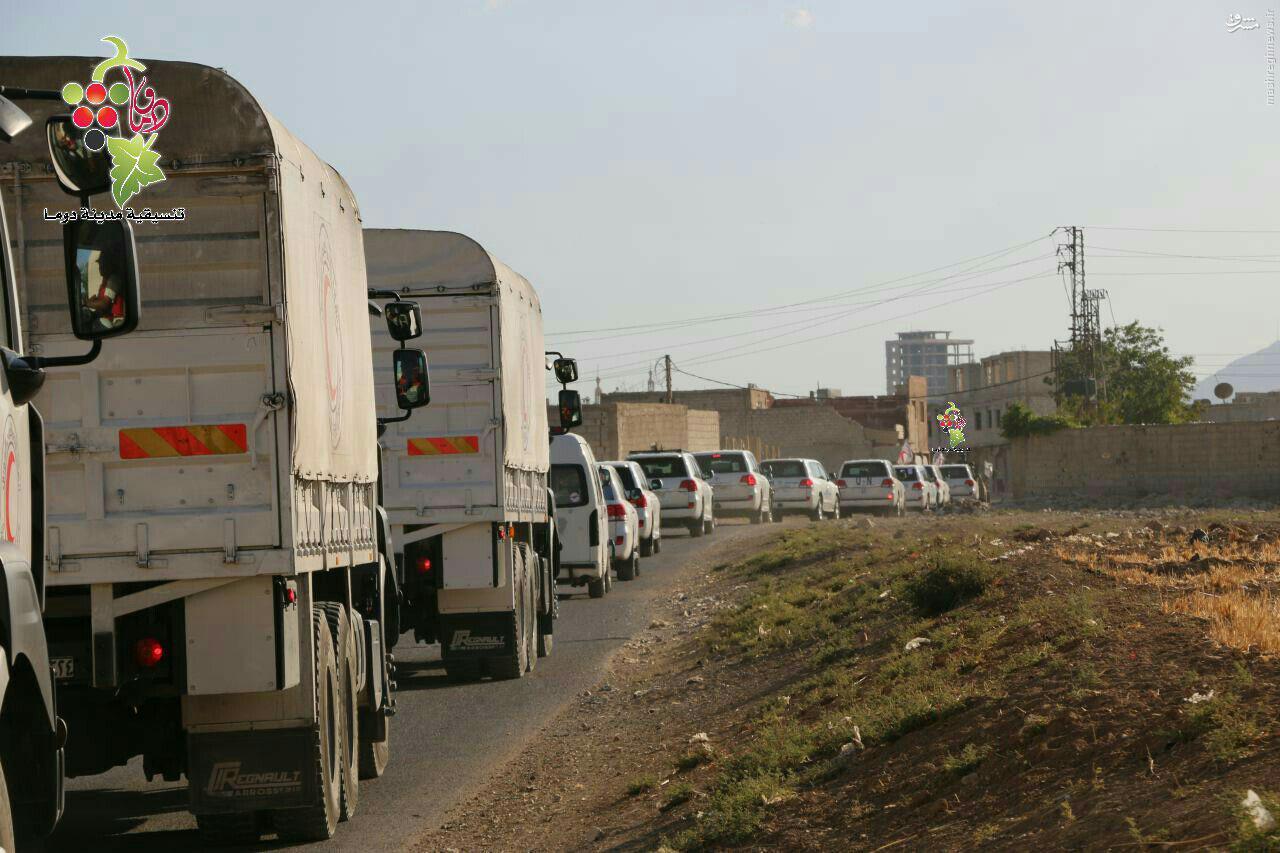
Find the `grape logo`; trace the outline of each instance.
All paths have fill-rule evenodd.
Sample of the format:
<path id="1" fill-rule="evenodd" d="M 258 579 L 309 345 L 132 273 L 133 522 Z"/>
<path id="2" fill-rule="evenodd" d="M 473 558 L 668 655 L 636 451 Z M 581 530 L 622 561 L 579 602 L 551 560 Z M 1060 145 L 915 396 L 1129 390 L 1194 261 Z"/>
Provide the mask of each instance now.
<path id="1" fill-rule="evenodd" d="M 106 36 L 101 40 L 115 47 L 116 55 L 96 65 L 87 84 L 74 81 L 66 83 L 61 90 L 62 99 L 72 109 L 71 122 L 83 132 L 83 144 L 92 151 L 108 150 L 112 161 L 110 173 L 113 199 L 120 209 L 145 187 L 166 180 L 159 164 L 161 154 L 153 148 L 159 133 L 172 116 L 170 101 L 159 96 L 143 74 L 147 66 L 128 56 L 127 44 L 117 36 Z"/>
<path id="2" fill-rule="evenodd" d="M 343 379 L 341 305 L 332 260 L 327 229 L 321 226 L 320 233 L 321 317 L 321 327 L 323 331 L 323 351 L 325 364 L 331 446 L 336 449 L 341 441 L 342 431 Z"/>
<path id="3" fill-rule="evenodd" d="M 953 450 L 965 443 L 964 429 L 967 422 L 961 415 L 958 407 L 952 401 L 942 414 L 936 416 L 941 429 L 947 432 L 949 437 L 949 448 Z"/>

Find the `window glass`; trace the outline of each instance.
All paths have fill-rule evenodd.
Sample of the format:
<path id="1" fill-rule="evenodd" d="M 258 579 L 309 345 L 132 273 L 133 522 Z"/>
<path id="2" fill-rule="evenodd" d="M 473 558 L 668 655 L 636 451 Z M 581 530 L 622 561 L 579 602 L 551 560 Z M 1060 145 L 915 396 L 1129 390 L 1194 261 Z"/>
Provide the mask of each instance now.
<path id="1" fill-rule="evenodd" d="M 694 455 L 705 475 L 709 477 L 713 473 L 731 474 L 748 472 L 749 468 L 745 457 L 740 453 L 705 453 Z"/>
<path id="2" fill-rule="evenodd" d="M 673 455 L 671 456 L 643 457 L 635 460 L 639 463 L 642 469 L 649 478 L 667 478 L 678 477 L 682 478 L 690 476 L 683 456 Z"/>
<path id="3" fill-rule="evenodd" d="M 551 487 L 555 495 L 555 501 L 557 508 L 570 508 L 584 506 L 588 503 L 589 496 L 587 486 L 585 471 L 581 466 L 568 464 L 551 465 L 550 480 Z"/>
<path id="4" fill-rule="evenodd" d="M 913 482 L 919 479 L 915 466 L 899 466 L 894 468 L 897 479 L 907 482 Z"/>
<path id="5" fill-rule="evenodd" d="M 616 475 L 623 489 L 628 490 L 640 488 L 637 482 L 631 467 L 626 465 L 616 465 L 611 467 Z"/>
<path id="6" fill-rule="evenodd" d="M 843 478 L 884 478 L 888 476 L 887 464 L 874 462 L 845 463 L 840 475 Z"/>
<path id="7" fill-rule="evenodd" d="M 804 463 L 798 460 L 778 460 L 776 461 L 767 461 L 760 466 L 764 472 L 778 478 L 801 478 L 807 476 Z"/>

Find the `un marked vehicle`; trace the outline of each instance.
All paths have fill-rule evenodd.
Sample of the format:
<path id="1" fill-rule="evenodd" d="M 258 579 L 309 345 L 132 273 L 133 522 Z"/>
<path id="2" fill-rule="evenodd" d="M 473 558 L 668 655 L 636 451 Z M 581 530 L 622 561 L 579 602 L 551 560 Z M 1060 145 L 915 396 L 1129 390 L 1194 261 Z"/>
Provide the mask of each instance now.
<path id="1" fill-rule="evenodd" d="M 0 609 L 0 801 L 0 848 L 13 852 L 19 833 L 24 841 L 50 833 L 62 813 L 66 726 L 56 715 L 55 686 L 42 619 L 46 590 L 46 479 L 43 420 L 32 402 L 44 383 L 44 368 L 58 362 L 24 354 L 23 317 L 11 251 L 5 194 L 0 196 L 0 355 L 5 382 L 0 394 L 3 458 L 0 462 L 0 571 L 4 604 Z M 137 325 L 139 307 L 133 233 L 128 221 L 97 224 L 86 222 L 67 223 L 62 234 L 67 302 L 80 339 L 94 341 L 89 353 L 66 360 L 86 364 L 98 356 L 103 339 L 127 333 Z M 84 273 L 96 268 L 103 257 L 116 259 L 114 285 L 120 311 L 110 323 L 94 322 L 86 299 L 98 293 L 80 288 Z M 15 103 L 0 95 L 0 159 L 9 160 L 9 145 L 20 133 L 38 145 L 45 137 L 46 127 L 34 127 L 31 118 Z M 20 101 L 59 99 L 56 91 L 10 91 L 1 77 L 0 88 Z M 82 149 L 76 153 L 101 171 L 104 157 Z"/>
<path id="2" fill-rule="evenodd" d="M 602 463 L 615 470 L 621 483 L 637 513 L 637 521 L 640 531 L 640 557 L 647 557 L 661 552 L 661 503 L 656 493 L 649 486 L 649 482 L 640 466 L 633 461 L 609 461 Z"/>
<path id="3" fill-rule="evenodd" d="M 358 809 L 360 779 L 380 775 L 389 758 L 390 668 L 383 625 L 387 569 L 380 546 L 376 417 L 361 229 L 356 199 L 342 178 L 276 121 L 242 85 L 218 69 L 184 62 L 147 62 L 147 77 L 176 107 L 161 142 L 166 180 L 145 188 L 145 202 L 155 209 L 186 208 L 187 218 L 138 227 L 136 258 L 148 295 L 136 334 L 112 343 L 94 363 L 51 369 L 46 384 L 46 632 L 58 683 L 58 713 L 67 720 L 66 770 L 72 776 L 97 774 L 140 755 L 146 776 L 188 780 L 189 806 L 203 832 L 219 840 L 253 840 L 272 828 L 285 840 L 323 840 Z M 75 355 L 83 351 L 58 297 L 63 290 L 60 236 L 41 211 L 66 209 L 68 200 L 42 162 L 43 147 L 20 138 L 12 149 L 23 230 L 15 235 L 20 292 L 41 357 Z M 89 78 L 100 57 L 0 58 L 0 80 L 43 89 Z M 63 106 L 45 104 L 38 123 Z M 101 285 L 90 268 L 81 286 Z"/>
<path id="4" fill-rule="evenodd" d="M 400 628 L 422 642 L 439 642 L 446 671 L 453 679 L 520 678 L 551 650 L 556 612 L 554 503 L 548 490 L 549 436 L 545 399 L 545 361 L 541 304 L 531 284 L 466 235 L 445 231 L 365 229 L 365 254 L 371 287 L 385 310 L 390 294 L 420 302 L 424 348 L 432 353 L 433 403 L 402 422 L 389 422 L 383 438 L 383 493 L 404 594 Z M 395 342 L 374 319 L 374 365 L 383 366 Z M 384 415 L 393 413 L 393 376 L 380 370 L 378 386 Z M 562 429 L 581 421 L 577 392 L 564 390 L 560 401 L 571 400 Z M 576 368 L 569 359 L 557 360 L 557 379 L 576 380 Z"/>
<path id="5" fill-rule="evenodd" d="M 836 481 L 842 510 L 865 509 L 883 511 L 890 514 L 903 515 L 905 508 L 905 489 L 902 482 L 895 477 L 891 465 L 883 459 L 847 460 L 842 464 Z"/>
<path id="6" fill-rule="evenodd" d="M 774 512 L 779 514 L 800 512 L 806 514 L 814 521 L 840 517 L 840 499 L 839 490 L 819 461 L 812 459 L 790 458 L 767 460 L 761 463 L 761 468 L 770 479 L 774 492 Z"/>
<path id="7" fill-rule="evenodd" d="M 661 504 L 661 523 L 668 527 L 684 526 L 694 538 L 713 532 L 715 526 L 713 489 L 692 454 L 681 450 L 667 451 L 638 451 L 630 453 L 627 460 L 637 462 L 650 480 L 650 487 L 659 497 Z"/>
<path id="8" fill-rule="evenodd" d="M 713 489 L 714 497 L 714 512 L 718 518 L 739 517 L 748 518 L 753 525 L 772 520 L 773 500 L 771 483 L 763 473 L 754 455 L 748 451 L 726 450 L 695 453 L 694 456 Z"/>

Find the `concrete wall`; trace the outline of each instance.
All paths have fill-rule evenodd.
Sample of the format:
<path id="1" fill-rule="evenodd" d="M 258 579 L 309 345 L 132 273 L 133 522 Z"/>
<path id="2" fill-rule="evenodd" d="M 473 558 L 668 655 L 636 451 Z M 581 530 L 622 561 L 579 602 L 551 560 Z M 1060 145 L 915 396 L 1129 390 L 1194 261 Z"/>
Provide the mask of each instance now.
<path id="1" fill-rule="evenodd" d="M 715 412 L 692 410 L 682 405 L 652 404 L 613 404 L 583 406 L 583 424 L 573 431 L 588 442 L 598 459 L 604 460 L 624 458 L 628 452 L 656 447 L 660 449 L 713 450 L 719 447 L 719 415 Z M 558 412 L 552 407 L 548 413 L 552 424 L 558 423 Z"/>
<path id="2" fill-rule="evenodd" d="M 1261 421 L 1274 418 L 1280 420 L 1280 392 L 1240 392 L 1228 403 L 1215 403 L 1207 407 L 1202 417 L 1205 421 L 1221 423 L 1248 421 Z"/>
<path id="3" fill-rule="evenodd" d="M 847 459 L 872 455 L 873 445 L 863 426 L 843 417 L 828 405 L 815 405 L 720 413 L 720 435 L 746 439 L 758 439 L 765 444 L 777 446 L 782 457 L 797 456 L 817 459 L 830 469 Z"/>
<path id="4" fill-rule="evenodd" d="M 1172 425 L 1109 426 L 1062 430 L 1051 435 L 1016 439 L 1010 447 L 1010 477 L 1014 499 L 1050 496 L 1078 496 L 1086 498 L 1139 498 L 1167 495 L 1178 501 L 1193 498 L 1280 497 L 1280 422 L 1200 423 Z"/>
<path id="5" fill-rule="evenodd" d="M 683 405 L 692 409 L 718 411 L 731 411 L 743 409 L 761 409 L 770 407 L 774 401 L 770 392 L 754 387 L 742 389 L 679 390 L 673 392 L 673 404 Z M 664 391 L 647 392 L 624 392 L 604 393 L 600 402 L 605 404 L 614 403 L 662 403 L 666 396 Z"/>

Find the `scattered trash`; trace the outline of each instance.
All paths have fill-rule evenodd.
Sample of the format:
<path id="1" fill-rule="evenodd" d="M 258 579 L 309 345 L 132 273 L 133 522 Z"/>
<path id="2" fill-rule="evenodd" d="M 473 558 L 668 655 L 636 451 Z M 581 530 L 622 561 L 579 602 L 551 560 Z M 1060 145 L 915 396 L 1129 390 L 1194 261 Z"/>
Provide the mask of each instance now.
<path id="1" fill-rule="evenodd" d="M 930 639 L 923 637 L 917 637 L 907 642 L 904 648 L 904 651 L 913 651 L 924 645 L 932 643 Z"/>
<path id="2" fill-rule="evenodd" d="M 706 732 L 697 732 L 689 738 L 689 744 L 710 743 L 710 738 Z"/>
<path id="3" fill-rule="evenodd" d="M 1211 689 L 1205 693 L 1194 692 L 1191 696 L 1185 699 L 1184 701 L 1190 704 L 1199 704 L 1211 701 L 1215 695 L 1215 691 Z"/>
<path id="4" fill-rule="evenodd" d="M 878 599 L 884 599 L 889 596 L 890 592 L 889 590 L 884 590 L 878 597 Z"/>
<path id="5" fill-rule="evenodd" d="M 1258 830 L 1262 832 L 1269 832 L 1276 828 L 1277 822 L 1275 818 L 1262 802 L 1260 796 L 1250 788 L 1241 804 L 1246 813 L 1251 819 Z"/>

